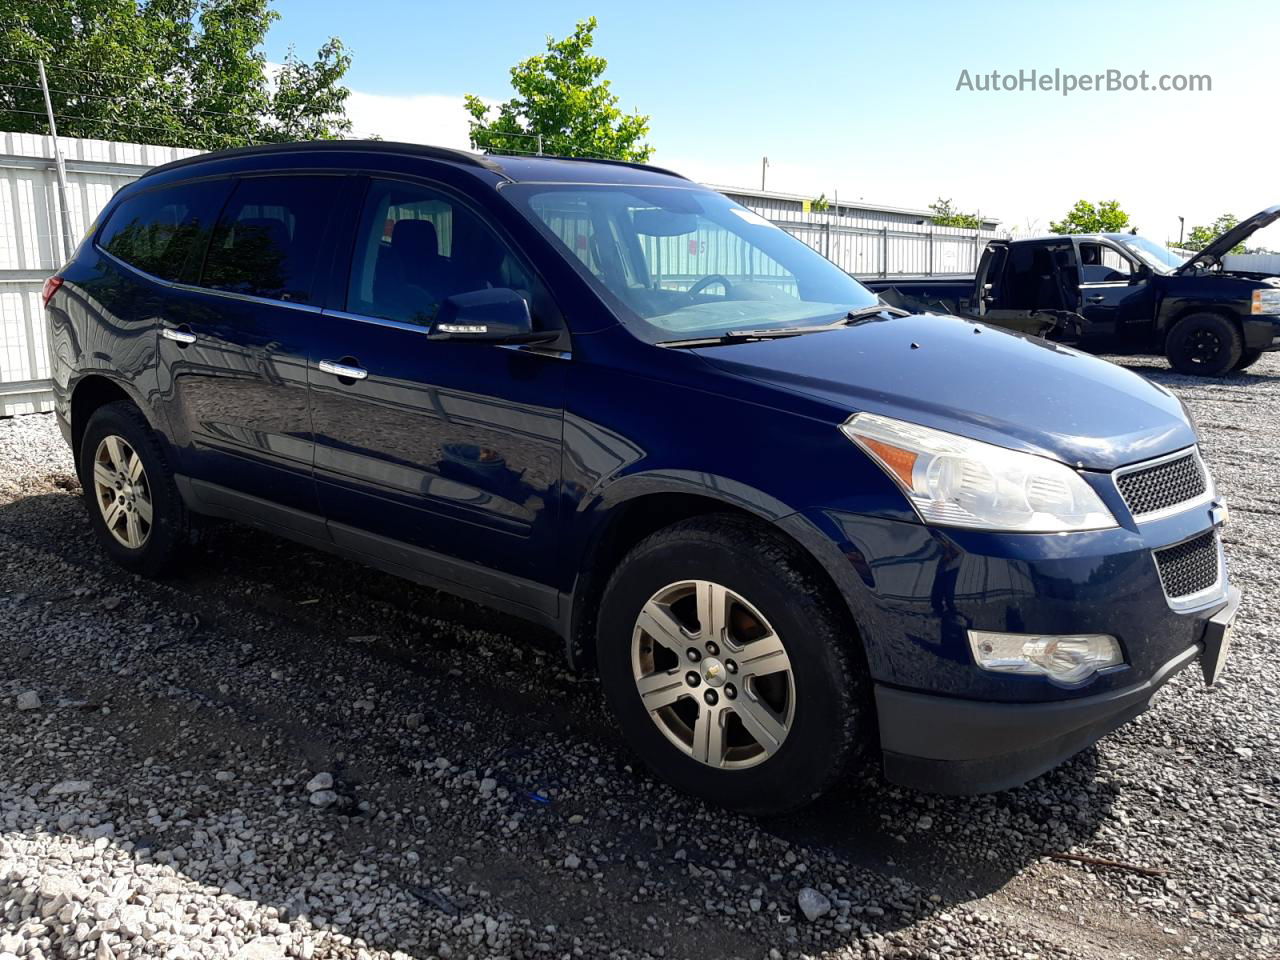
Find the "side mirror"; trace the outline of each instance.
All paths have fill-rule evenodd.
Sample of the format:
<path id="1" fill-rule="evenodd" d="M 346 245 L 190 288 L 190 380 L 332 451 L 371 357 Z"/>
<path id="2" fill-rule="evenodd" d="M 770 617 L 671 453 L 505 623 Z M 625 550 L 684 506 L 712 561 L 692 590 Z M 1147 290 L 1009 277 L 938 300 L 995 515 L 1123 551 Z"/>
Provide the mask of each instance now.
<path id="1" fill-rule="evenodd" d="M 454 295 L 445 299 L 441 305 L 428 335 L 432 340 L 470 341 L 515 344 L 536 343 L 554 339 L 557 335 L 555 331 L 535 332 L 527 301 L 514 290 L 507 288 L 495 288 L 478 290 Z"/>
<path id="2" fill-rule="evenodd" d="M 1130 276 L 1128 281 L 1131 285 L 1146 281 L 1150 277 L 1151 271 L 1149 267 L 1143 264 L 1140 264 L 1135 266 Z"/>

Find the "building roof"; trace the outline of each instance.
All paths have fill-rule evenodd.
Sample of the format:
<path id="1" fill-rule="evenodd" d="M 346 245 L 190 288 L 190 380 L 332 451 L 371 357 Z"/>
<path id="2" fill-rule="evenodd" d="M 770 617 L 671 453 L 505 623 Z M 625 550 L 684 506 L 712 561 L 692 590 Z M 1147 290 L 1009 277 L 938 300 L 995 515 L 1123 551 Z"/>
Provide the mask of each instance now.
<path id="1" fill-rule="evenodd" d="M 929 220 L 935 216 L 934 212 L 928 209 L 908 208 L 870 202 L 860 199 L 853 200 L 839 199 L 839 208 L 845 210 L 859 210 L 908 216 Z M 750 197 L 768 200 L 777 200 L 804 203 L 813 199 L 812 195 L 753 189 L 725 185 L 707 184 L 710 188 L 729 195 Z M 994 225 L 1001 223 L 999 218 L 978 214 L 979 218 L 983 225 L 989 224 Z M 828 200 L 834 207 L 837 198 L 829 196 Z"/>

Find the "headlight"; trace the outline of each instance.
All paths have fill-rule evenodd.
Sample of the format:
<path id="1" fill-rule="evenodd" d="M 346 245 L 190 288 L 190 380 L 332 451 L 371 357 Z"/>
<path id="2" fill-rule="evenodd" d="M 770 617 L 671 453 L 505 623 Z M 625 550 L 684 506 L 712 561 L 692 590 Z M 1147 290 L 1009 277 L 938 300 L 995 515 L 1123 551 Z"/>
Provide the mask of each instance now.
<path id="1" fill-rule="evenodd" d="M 1100 670 L 1121 665 L 1124 660 L 1116 639 L 1107 635 L 1036 635 L 1000 633 L 970 630 L 968 636 L 975 662 L 984 670 L 1014 674 L 1046 676 L 1060 683 L 1079 684 Z"/>
<path id="2" fill-rule="evenodd" d="M 1056 532 L 1101 529 L 1117 526 L 1114 517 L 1088 484 L 1074 470 L 1059 462 L 878 415 L 858 412 L 840 427 L 843 432 L 876 460 L 904 491 L 923 521 L 941 525 L 1025 532 Z"/>
<path id="3" fill-rule="evenodd" d="M 1257 289 L 1252 292 L 1251 313 L 1255 315 L 1261 315 L 1280 314 L 1280 287 L 1270 289 Z"/>

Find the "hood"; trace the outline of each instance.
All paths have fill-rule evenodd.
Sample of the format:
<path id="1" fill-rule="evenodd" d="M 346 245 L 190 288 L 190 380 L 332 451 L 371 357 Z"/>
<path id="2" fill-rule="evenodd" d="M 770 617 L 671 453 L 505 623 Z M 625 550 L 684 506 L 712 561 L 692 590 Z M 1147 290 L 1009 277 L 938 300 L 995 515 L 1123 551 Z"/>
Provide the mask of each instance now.
<path id="1" fill-rule="evenodd" d="M 1198 264 L 1217 262 L 1235 246 L 1245 241 L 1257 231 L 1264 228 L 1280 218 L 1280 204 L 1265 209 L 1238 224 L 1233 228 L 1220 235 L 1184 263 L 1175 273 L 1189 272 Z"/>
<path id="2" fill-rule="evenodd" d="M 833 404 L 842 412 L 874 412 L 1096 470 L 1109 470 L 1191 445 L 1197 440 L 1179 401 L 1171 393 L 1131 371 L 1067 347 L 955 317 L 920 315 L 885 320 L 880 319 L 794 337 L 700 348 L 693 352 L 724 371 Z"/>

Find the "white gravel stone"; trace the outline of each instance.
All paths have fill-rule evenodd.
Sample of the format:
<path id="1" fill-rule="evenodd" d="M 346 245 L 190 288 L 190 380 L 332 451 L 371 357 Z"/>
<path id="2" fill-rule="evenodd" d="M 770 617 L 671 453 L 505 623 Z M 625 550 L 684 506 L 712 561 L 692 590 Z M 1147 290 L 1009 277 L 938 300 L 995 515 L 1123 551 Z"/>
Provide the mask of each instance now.
<path id="1" fill-rule="evenodd" d="M 330 790 L 334 787 L 334 779 L 331 773 L 327 772 L 321 772 L 314 775 L 305 786 L 305 790 L 310 793 L 321 791 Z"/>
<path id="2" fill-rule="evenodd" d="M 93 788 L 91 782 L 84 780 L 64 780 L 55 784 L 49 788 L 48 793 L 51 796 L 64 796 L 87 793 Z"/>
<path id="3" fill-rule="evenodd" d="M 820 892 L 810 887 L 805 887 L 800 890 L 797 896 L 797 903 L 804 916 L 811 922 L 816 920 L 830 912 L 832 905 L 830 900 Z"/>
<path id="4" fill-rule="evenodd" d="M 38 709 L 42 706 L 42 702 L 37 692 L 29 690 L 19 694 L 16 699 L 16 706 L 19 711 L 29 711 Z"/>
<path id="5" fill-rule="evenodd" d="M 312 806 L 323 809 L 328 807 L 337 802 L 338 796 L 333 790 L 318 790 L 310 794 L 309 802 Z"/>

